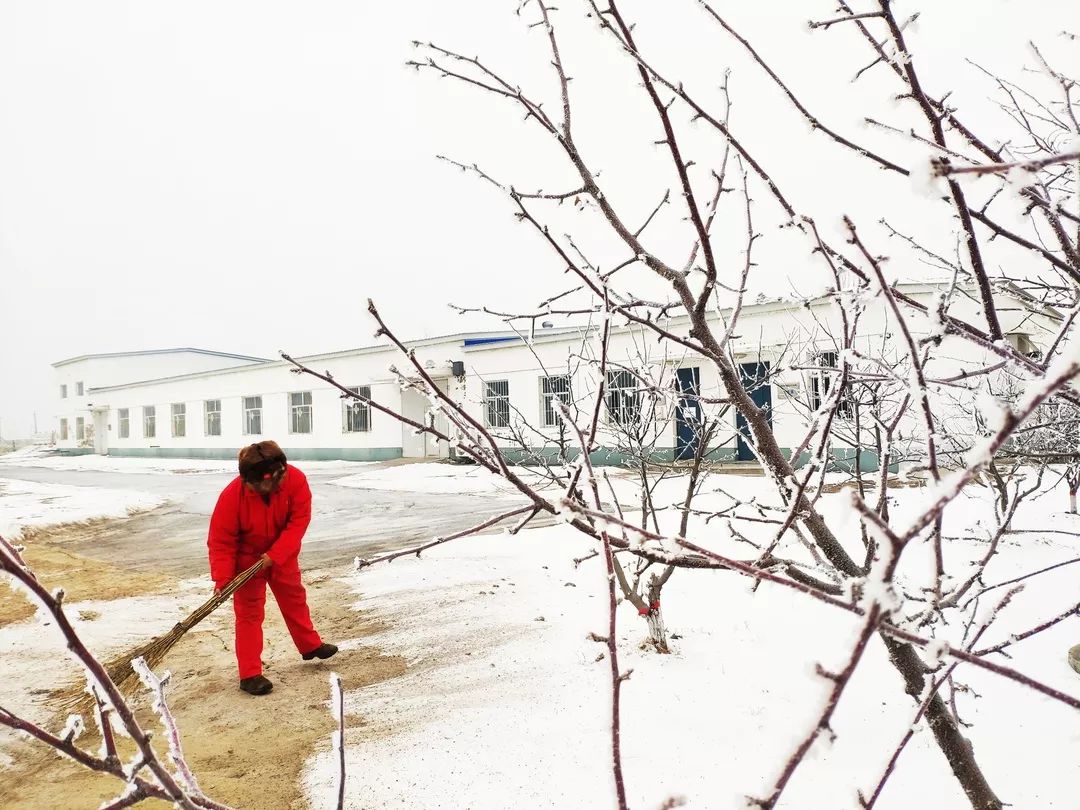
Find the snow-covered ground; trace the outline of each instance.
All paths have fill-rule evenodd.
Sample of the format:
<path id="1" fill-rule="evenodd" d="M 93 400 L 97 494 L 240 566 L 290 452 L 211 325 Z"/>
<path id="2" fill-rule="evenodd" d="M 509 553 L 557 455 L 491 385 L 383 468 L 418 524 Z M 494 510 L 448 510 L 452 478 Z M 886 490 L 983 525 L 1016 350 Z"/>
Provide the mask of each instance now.
<path id="1" fill-rule="evenodd" d="M 517 489 L 503 478 L 480 466 L 439 463 L 418 463 L 385 468 L 374 467 L 328 482 L 334 485 L 343 487 L 385 491 L 404 491 L 434 494 L 458 494 L 517 493 Z M 538 486 L 540 479 L 535 469 L 517 466 L 514 471 L 533 487 Z"/>
<path id="2" fill-rule="evenodd" d="M 36 445 L 0 456 L 0 471 L 4 466 L 40 468 L 65 471 L 106 472 L 161 475 L 235 473 L 238 463 L 234 460 L 167 458 L 116 457 L 91 454 L 72 456 L 57 455 L 47 447 Z M 330 461 L 306 461 L 297 463 L 302 469 L 321 472 L 348 471 L 362 469 L 372 463 L 334 460 Z"/>
<path id="3" fill-rule="evenodd" d="M 472 538 L 350 575 L 359 610 L 386 620 L 386 631 L 367 640 L 412 662 L 405 677 L 346 693 L 346 710 L 362 718 L 364 733 L 348 742 L 348 808 L 612 807 L 610 764 L 610 675 L 603 645 L 586 639 L 587 633 L 607 634 L 606 579 L 599 557 L 575 567 L 572 560 L 591 550 L 588 541 L 563 524 L 518 535 Z M 676 652 L 664 657 L 639 649 L 646 627 L 630 605 L 619 606 L 620 668 L 634 672 L 623 688 L 622 748 L 630 806 L 653 809 L 672 796 L 686 797 L 690 808 L 742 807 L 744 795 L 764 795 L 787 758 L 815 721 L 830 683 L 814 673 L 817 663 L 835 671 L 846 663 L 858 620 L 791 591 L 764 583 L 755 593 L 748 580 L 727 572 L 677 572 L 664 591 L 664 611 Z M 992 785 L 1013 807 L 1075 808 L 1080 756 L 1080 715 L 997 676 L 963 666 L 956 679 L 973 690 L 957 695 L 957 706 Z M 873 643 L 834 716 L 835 743 L 817 745 L 790 785 L 781 806 L 805 810 L 858 808 L 857 789 L 870 792 L 912 719 L 915 708 L 879 643 Z M 921 729 L 905 752 L 877 807 L 970 807 L 931 736 Z M 1076 617 L 1013 647 L 1013 660 L 991 656 L 1068 694 L 1080 695 L 1080 678 L 1066 664 L 1066 649 L 1080 639 Z M 983 640 L 990 645 L 1076 604 L 1080 567 L 1065 566 L 1020 594 Z M 993 583 L 1079 555 L 1075 537 L 1043 533 L 1010 535 L 986 576 Z M 949 512 L 947 532 L 975 536 L 952 544 L 956 557 L 981 557 L 986 544 L 976 537 L 990 510 L 987 491 L 976 488 Z M 1066 498 L 1059 492 L 1023 507 L 1019 526 L 1031 529 L 1080 528 L 1080 519 L 1059 512 Z M 312 758 L 304 778 L 314 808 L 329 806 L 337 764 L 327 752 Z M 743 497 L 766 492 L 764 480 L 719 476 L 711 484 Z M 902 510 L 926 499 L 925 489 L 898 489 L 894 509 Z M 726 496 L 712 493 L 702 500 L 720 506 Z M 844 493 L 827 496 L 839 510 Z"/>
<path id="4" fill-rule="evenodd" d="M 170 629 L 207 598 L 207 586 L 204 577 L 182 581 L 172 593 L 128 597 L 106 601 L 88 600 L 65 603 L 66 613 L 77 634 L 90 649 L 113 652 L 130 648 Z M 0 626 L 0 680 L 5 708 L 34 722 L 46 722 L 52 713 L 42 702 L 34 685 L 44 686 L 46 691 L 69 679 L 74 683 L 78 670 L 66 653 L 63 638 L 46 615 Z M 27 684 L 26 673 L 48 674 L 50 679 L 39 684 Z M 0 768 L 6 764 L 8 756 L 0 749 Z M 12 688 L 17 683 L 28 688 Z M 130 621 L 130 617 L 138 617 L 138 621 Z"/>
<path id="5" fill-rule="evenodd" d="M 138 511 L 155 508 L 166 502 L 166 498 L 156 494 L 127 489 L 118 489 L 35 482 L 0 478 L 0 535 L 12 541 L 26 528 L 81 521 L 104 517 L 122 517 Z"/>
<path id="6" fill-rule="evenodd" d="M 362 642 L 410 661 L 404 676 L 360 689 L 347 683 L 348 808 L 612 807 L 610 764 L 610 675 L 605 646 L 587 639 L 588 633 L 607 634 L 607 584 L 600 558 L 572 563 L 594 549 L 573 528 L 559 524 L 519 534 L 466 538 L 414 556 L 343 575 L 366 618 L 381 619 L 385 629 Z M 767 582 L 754 591 L 748 580 L 729 572 L 679 570 L 664 591 L 663 606 L 675 653 L 664 657 L 641 649 L 645 623 L 628 604 L 619 606 L 619 668 L 634 671 L 623 687 L 622 748 L 630 806 L 653 809 L 675 795 L 697 808 L 741 807 L 744 795 L 761 795 L 816 717 L 829 685 L 814 669 L 842 667 L 858 626 L 856 618 Z M 955 699 L 979 759 L 998 794 L 1017 808 L 1075 808 L 1080 756 L 1080 717 L 1070 709 L 991 674 L 963 665 L 957 679 L 971 689 Z M 856 789 L 871 790 L 915 713 L 896 673 L 875 641 L 844 696 L 832 725 L 837 735 L 798 770 L 781 806 L 804 810 L 856 808 Z M 4 480 L 0 485 L 0 530 L 85 519 L 156 505 L 156 493 Z M 1062 513 L 1067 500 L 1060 490 L 1023 505 L 1012 533 L 985 574 L 989 584 L 1080 556 L 1075 535 L 1080 518 Z M 928 732 L 920 731 L 905 751 L 878 808 L 965 808 L 969 806 Z M 505 486 L 476 468 L 423 464 L 366 469 L 348 480 L 365 490 L 460 495 L 466 502 Z M 100 619 L 77 626 L 106 650 L 163 628 L 204 596 L 202 580 L 184 584 L 179 593 L 114 601 L 102 615 L 140 615 L 140 622 L 120 626 Z M 991 645 L 1077 603 L 1079 564 L 1046 574 L 1017 596 L 983 640 Z M 1011 659 L 990 656 L 1070 695 L 1080 695 L 1080 678 L 1066 664 L 1066 649 L 1080 640 L 1076 617 L 1013 647 Z M 981 557 L 992 514 L 988 491 L 974 486 L 946 514 L 952 560 Z M 42 666 L 61 650 L 57 638 L 29 620 L 0 629 L 0 681 L 9 683 L 23 672 L 26 654 Z M 695 506 L 720 509 L 733 497 L 769 499 L 764 479 L 714 475 Z M 330 807 L 336 764 L 328 751 L 311 756 L 303 783 L 312 807 Z M 754 556 L 717 522 L 692 524 L 690 536 L 740 556 Z M 926 489 L 890 489 L 895 516 L 915 509 Z M 839 526 L 843 524 L 845 492 L 825 496 Z M 681 481 L 662 484 L 657 500 L 676 502 Z M 620 496 L 630 494 L 631 481 L 615 480 Z M 857 545 L 855 522 L 845 538 Z M 959 639 L 962 627 L 940 631 Z M 343 644 L 342 656 L 359 643 Z"/>

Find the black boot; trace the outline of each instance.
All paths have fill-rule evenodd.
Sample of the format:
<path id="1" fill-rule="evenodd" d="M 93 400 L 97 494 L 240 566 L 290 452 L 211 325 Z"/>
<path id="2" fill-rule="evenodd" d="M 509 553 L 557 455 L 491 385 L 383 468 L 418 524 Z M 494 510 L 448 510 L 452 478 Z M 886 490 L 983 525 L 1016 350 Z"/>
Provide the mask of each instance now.
<path id="1" fill-rule="evenodd" d="M 314 658 L 325 659 L 329 658 L 338 652 L 338 647 L 332 644 L 322 643 L 320 646 L 309 652 L 302 655 L 303 660 L 311 660 Z"/>
<path id="2" fill-rule="evenodd" d="M 272 691 L 273 687 L 272 682 L 260 674 L 252 677 L 246 678 L 240 680 L 240 689 L 252 695 L 257 696 L 265 695 Z"/>

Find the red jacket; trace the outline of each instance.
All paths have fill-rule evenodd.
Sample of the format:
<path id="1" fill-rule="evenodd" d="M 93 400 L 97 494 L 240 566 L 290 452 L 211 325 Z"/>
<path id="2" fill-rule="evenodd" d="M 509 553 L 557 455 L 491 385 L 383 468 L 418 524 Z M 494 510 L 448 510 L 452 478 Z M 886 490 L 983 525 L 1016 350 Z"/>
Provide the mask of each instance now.
<path id="1" fill-rule="evenodd" d="M 211 518 L 208 539 L 211 576 L 219 589 L 229 582 L 238 571 L 252 564 L 265 552 L 277 567 L 296 561 L 301 543 L 311 518 L 311 493 L 305 474 L 291 465 L 287 465 L 287 470 L 279 488 L 270 496 L 269 504 L 265 503 L 260 495 L 247 488 L 239 475 L 221 492 Z"/>

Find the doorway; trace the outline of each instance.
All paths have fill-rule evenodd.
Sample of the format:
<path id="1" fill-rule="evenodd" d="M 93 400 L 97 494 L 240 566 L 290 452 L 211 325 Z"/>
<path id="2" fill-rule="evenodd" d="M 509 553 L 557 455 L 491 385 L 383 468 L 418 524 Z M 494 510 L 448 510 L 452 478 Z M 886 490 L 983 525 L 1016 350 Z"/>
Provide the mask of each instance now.
<path id="1" fill-rule="evenodd" d="M 768 380 L 770 364 L 765 361 L 740 364 L 740 374 L 742 382 L 754 402 L 765 414 L 770 430 L 772 426 L 771 408 L 772 404 L 771 386 Z M 748 440 L 750 433 L 749 426 L 742 412 L 737 409 L 736 414 L 737 444 L 737 461 L 751 461 L 757 459 Z"/>
<path id="2" fill-rule="evenodd" d="M 106 408 L 92 409 L 92 416 L 94 452 L 99 455 L 108 455 L 108 437 L 109 425 L 108 418 L 109 410 Z"/>
<path id="3" fill-rule="evenodd" d="M 425 434 L 425 458 L 449 458 L 449 447 L 445 441 L 441 441 L 429 434 Z M 426 423 L 430 424 L 443 435 L 451 436 L 450 429 L 451 425 L 450 421 L 440 409 L 431 416 L 430 412 Z M 447 378 L 433 380 L 440 392 L 446 393 L 448 384 Z"/>
<path id="4" fill-rule="evenodd" d="M 675 460 L 686 460 L 695 458 L 701 438 L 701 428 L 702 424 L 700 394 L 700 371 L 698 367 L 676 369 L 679 395 L 676 413 L 676 437 Z"/>
<path id="5" fill-rule="evenodd" d="M 449 435 L 450 421 L 440 412 L 432 413 L 432 405 L 427 396 L 412 387 L 402 390 L 401 399 L 402 416 L 421 424 L 430 425 L 445 435 Z M 449 449 L 446 443 L 425 432 L 418 435 L 416 429 L 407 424 L 402 424 L 402 456 L 408 458 L 448 458 Z M 440 391 L 445 391 L 447 382 L 444 378 L 434 380 Z"/>

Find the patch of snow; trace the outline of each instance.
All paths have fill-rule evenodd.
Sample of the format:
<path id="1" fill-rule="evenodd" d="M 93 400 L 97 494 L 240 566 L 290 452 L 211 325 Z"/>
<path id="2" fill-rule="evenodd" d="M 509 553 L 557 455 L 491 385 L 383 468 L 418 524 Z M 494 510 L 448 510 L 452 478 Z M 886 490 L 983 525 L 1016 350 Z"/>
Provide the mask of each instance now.
<path id="1" fill-rule="evenodd" d="M 136 512 L 155 508 L 169 501 L 163 496 L 132 490 L 45 483 L 0 478 L 0 535 L 12 541 L 26 528 L 81 521 L 104 517 L 124 517 Z"/>
<path id="2" fill-rule="evenodd" d="M 438 463 L 417 463 L 385 467 L 375 467 L 347 476 L 329 481 L 333 485 L 352 488 L 389 491 L 403 491 L 442 494 L 465 494 L 514 493 L 518 490 L 504 479 L 479 466 Z M 537 474 L 528 468 L 518 467 L 514 471 L 531 484 L 536 485 L 538 481 Z"/>
<path id="3" fill-rule="evenodd" d="M 0 456 L 0 466 L 34 467 L 65 471 L 86 471 L 161 475 L 184 474 L 217 474 L 237 472 L 237 462 L 233 460 L 186 458 L 152 458 L 109 456 L 90 454 L 74 456 L 57 455 L 39 447 L 33 447 Z M 367 466 L 375 462 L 359 462 L 339 460 L 322 461 L 297 461 L 296 465 L 305 471 L 320 472 L 349 471 Z"/>
<path id="4" fill-rule="evenodd" d="M 53 709 L 41 703 L 53 689 L 68 683 L 77 686 L 84 677 L 84 670 L 72 657 L 63 655 L 65 642 L 51 615 L 40 612 L 26 620 L 0 626 L 0 704 L 17 714 L 35 722 L 46 722 L 52 717 Z M 81 640 L 102 660 L 166 631 L 206 599 L 208 586 L 203 576 L 181 582 L 176 593 L 123 598 L 109 601 L 93 600 L 65 603 L 65 613 Z M 41 673 L 43 677 L 41 690 L 27 689 L 26 676 L 28 672 Z M 0 729 L 0 755 L 16 734 L 6 729 Z M 97 617 L 83 619 L 83 615 Z"/>
<path id="5" fill-rule="evenodd" d="M 347 808 L 442 808 L 450 795 L 458 807 L 601 807 L 613 804 L 610 744 L 610 673 L 605 646 L 586 639 L 589 633 L 607 634 L 607 594 L 602 559 L 571 563 L 596 546 L 569 526 L 555 525 L 520 534 L 479 537 L 348 575 L 360 612 L 385 629 L 365 640 L 410 661 L 409 671 L 397 679 L 362 687 L 346 683 L 346 713 L 363 718 L 362 732 L 347 743 Z M 813 725 L 829 682 L 806 673 L 845 665 L 860 619 L 766 582 L 754 591 L 749 580 L 724 571 L 679 571 L 663 594 L 665 623 L 676 636 L 673 655 L 661 656 L 640 649 L 647 627 L 627 602 L 619 606 L 619 670 L 634 672 L 622 687 L 622 748 L 629 804 L 656 808 L 671 795 L 685 796 L 690 807 L 743 807 L 744 796 L 762 796 L 775 773 Z M 962 666 L 956 676 L 983 698 L 957 697 L 976 752 L 998 793 L 1017 806 L 1067 806 L 1073 797 L 1072 772 L 1080 755 L 1080 740 L 1064 709 L 992 674 Z M 796 773 L 784 798 L 791 807 L 857 807 L 855 789 L 871 790 L 916 711 L 881 644 L 872 640 L 832 721 L 835 739 L 823 740 Z M 878 806 L 886 810 L 908 807 L 967 808 L 968 803 L 930 734 L 918 734 L 908 746 Z M 1067 622 L 1013 647 L 1009 665 L 1074 695 L 1080 687 L 1063 659 L 1077 626 Z M 1075 601 L 1075 571 L 1064 567 L 1021 595 L 983 639 L 988 646 Z M 1076 554 L 1067 541 L 1006 543 L 987 571 L 988 582 L 1004 579 Z M 305 767 L 304 786 L 312 807 L 333 804 L 338 764 L 328 745 Z M 723 492 L 768 503 L 767 482 L 717 475 L 699 505 L 729 503 Z M 946 533 L 963 533 L 989 504 L 990 491 L 974 487 L 975 506 L 962 502 L 946 511 Z M 955 572 L 985 551 L 975 540 L 950 544 L 948 565 Z M 920 489 L 890 490 L 901 522 L 923 499 Z M 1021 525 L 1046 528 L 1052 521 L 1044 504 L 1017 513 Z M 707 526 L 695 519 L 688 535 L 728 554 Z M 962 625 L 941 627 L 942 639 L 961 647 Z M 680 483 L 677 479 L 660 486 L 657 498 L 675 500 Z M 841 511 L 849 492 L 824 496 Z"/>

